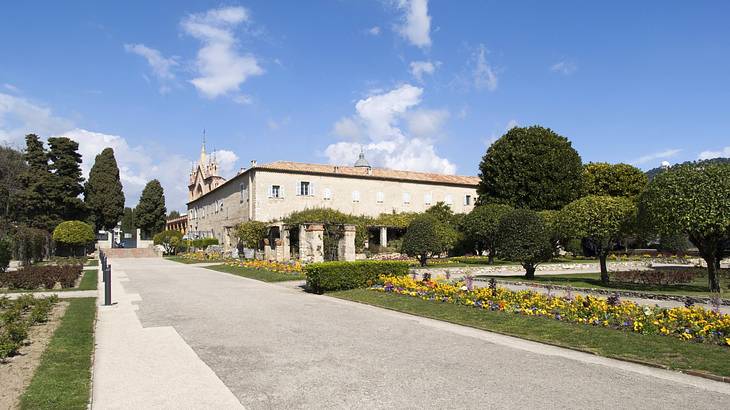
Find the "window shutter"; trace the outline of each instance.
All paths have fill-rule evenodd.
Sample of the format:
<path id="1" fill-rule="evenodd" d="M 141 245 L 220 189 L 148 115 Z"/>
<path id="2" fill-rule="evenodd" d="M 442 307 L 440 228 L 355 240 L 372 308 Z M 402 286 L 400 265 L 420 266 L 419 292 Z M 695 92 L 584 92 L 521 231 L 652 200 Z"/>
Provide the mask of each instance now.
<path id="1" fill-rule="evenodd" d="M 302 194 L 302 181 L 298 181 L 296 187 L 296 196 L 301 196 Z"/>
<path id="2" fill-rule="evenodd" d="M 273 187 L 271 184 L 268 188 L 268 197 L 271 198 L 273 197 Z"/>
<path id="3" fill-rule="evenodd" d="M 280 198 L 284 198 L 285 196 L 285 190 L 283 185 L 281 186 L 280 186 L 279 190 L 280 194 Z"/>
<path id="4" fill-rule="evenodd" d="M 316 195 L 315 188 L 315 184 L 312 182 L 310 182 L 309 187 L 310 192 L 309 193 L 310 196 L 314 196 Z"/>

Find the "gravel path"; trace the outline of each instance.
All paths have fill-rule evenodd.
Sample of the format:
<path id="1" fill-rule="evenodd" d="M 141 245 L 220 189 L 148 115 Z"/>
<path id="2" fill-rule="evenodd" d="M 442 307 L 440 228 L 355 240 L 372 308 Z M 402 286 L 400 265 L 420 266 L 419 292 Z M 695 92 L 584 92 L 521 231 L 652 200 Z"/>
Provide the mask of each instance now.
<path id="1" fill-rule="evenodd" d="M 140 294 L 138 315 L 144 327 L 172 326 L 200 358 L 209 366 L 245 407 L 256 409 L 273 408 L 588 408 L 725 408 L 730 399 L 730 385 L 668 371 L 603 358 L 322 296 L 307 294 L 294 286 L 269 284 L 193 266 L 157 259 L 114 260 L 114 267 L 126 273 L 125 290 Z"/>

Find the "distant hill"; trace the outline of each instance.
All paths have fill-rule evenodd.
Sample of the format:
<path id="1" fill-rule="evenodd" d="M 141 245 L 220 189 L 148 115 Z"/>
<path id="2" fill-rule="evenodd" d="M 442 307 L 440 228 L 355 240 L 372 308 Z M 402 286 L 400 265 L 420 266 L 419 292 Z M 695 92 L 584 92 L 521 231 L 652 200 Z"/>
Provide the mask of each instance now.
<path id="1" fill-rule="evenodd" d="M 679 164 L 674 165 L 681 165 L 700 162 L 705 163 L 730 163 L 730 158 L 716 158 L 712 159 L 699 161 L 687 161 L 683 163 Z M 645 173 L 650 181 L 657 175 L 665 170 L 661 167 L 657 167 L 650 170 Z"/>

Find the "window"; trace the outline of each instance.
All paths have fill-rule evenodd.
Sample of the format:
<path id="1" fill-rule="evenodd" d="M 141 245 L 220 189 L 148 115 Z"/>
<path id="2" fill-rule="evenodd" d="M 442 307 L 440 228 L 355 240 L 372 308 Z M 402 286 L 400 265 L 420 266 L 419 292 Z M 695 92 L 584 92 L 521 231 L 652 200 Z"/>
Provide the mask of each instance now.
<path id="1" fill-rule="evenodd" d="M 382 192 L 377 192 L 376 197 L 376 202 L 379 203 L 383 203 L 384 201 L 384 193 Z"/>
<path id="2" fill-rule="evenodd" d="M 410 204 L 410 193 L 406 192 L 404 192 L 403 195 L 403 204 Z"/>
<path id="3" fill-rule="evenodd" d="M 222 212 L 223 212 L 223 207 L 224 205 L 222 200 L 220 200 L 219 203 L 218 208 L 219 206 L 219 211 Z"/>
<path id="4" fill-rule="evenodd" d="M 279 198 L 283 197 L 283 195 L 282 188 L 278 185 L 271 185 L 270 188 L 269 193 L 269 197 L 272 198 Z"/>
<path id="5" fill-rule="evenodd" d="M 424 204 L 427 205 L 431 205 L 432 201 L 432 194 L 428 193 L 429 194 L 424 194 Z"/>
<path id="6" fill-rule="evenodd" d="M 360 192 L 358 191 L 353 191 L 352 194 L 352 201 L 355 202 L 359 202 L 360 200 Z"/>
<path id="7" fill-rule="evenodd" d="M 247 200 L 247 187 L 245 183 L 241 183 L 239 186 L 240 192 L 240 201 L 241 203 Z"/>
<path id="8" fill-rule="evenodd" d="M 323 194 L 324 201 L 325 200 L 331 200 L 332 194 L 331 189 L 327 188 L 325 188 Z"/>
<path id="9" fill-rule="evenodd" d="M 464 205 L 471 205 L 472 199 L 471 195 L 465 195 L 464 200 Z"/>
<path id="10" fill-rule="evenodd" d="M 453 203 L 453 199 L 452 195 L 445 195 L 444 200 L 444 202 L 448 205 L 452 205 Z"/>
<path id="11" fill-rule="evenodd" d="M 307 196 L 311 195 L 310 184 L 310 182 L 306 181 L 301 181 L 299 184 L 298 195 L 303 196 Z"/>

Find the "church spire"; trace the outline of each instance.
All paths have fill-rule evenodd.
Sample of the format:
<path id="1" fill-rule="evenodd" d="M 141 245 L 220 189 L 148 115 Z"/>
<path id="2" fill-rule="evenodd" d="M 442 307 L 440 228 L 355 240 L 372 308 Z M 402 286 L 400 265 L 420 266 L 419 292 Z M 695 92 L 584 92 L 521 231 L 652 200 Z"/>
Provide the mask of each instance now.
<path id="1" fill-rule="evenodd" d="M 201 167 L 204 167 L 207 162 L 206 147 L 206 132 L 204 128 L 203 131 L 202 146 L 201 148 L 200 161 L 199 163 Z"/>

